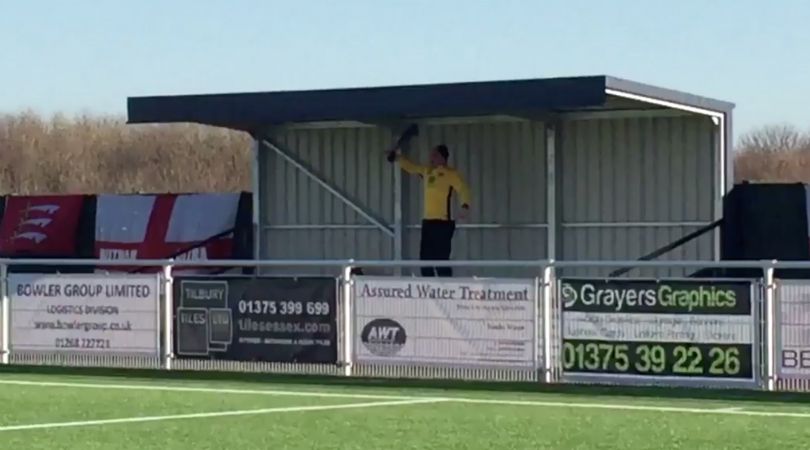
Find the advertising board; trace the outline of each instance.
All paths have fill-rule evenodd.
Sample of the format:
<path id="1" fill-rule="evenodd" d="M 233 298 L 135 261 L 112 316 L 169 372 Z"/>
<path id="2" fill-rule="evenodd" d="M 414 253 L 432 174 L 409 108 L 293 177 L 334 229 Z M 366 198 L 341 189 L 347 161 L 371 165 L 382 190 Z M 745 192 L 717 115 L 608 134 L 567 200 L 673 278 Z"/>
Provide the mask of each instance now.
<path id="1" fill-rule="evenodd" d="M 754 381 L 756 371 L 756 328 L 752 283 L 747 281 L 655 280 L 629 280 L 564 279 L 559 281 L 559 293 L 563 308 L 562 365 L 565 374 L 615 378 L 715 379 L 719 380 Z"/>
<path id="2" fill-rule="evenodd" d="M 183 277 L 175 279 L 175 349 L 179 358 L 209 358 L 240 361 L 332 363 L 337 362 L 337 287 L 335 278 L 322 277 L 286 278 L 282 277 Z"/>
<path id="3" fill-rule="evenodd" d="M 11 302 L 11 351 L 96 353 L 113 354 L 139 354 L 156 355 L 159 351 L 159 275 L 123 275 L 79 274 L 64 275 L 42 274 L 10 274 L 9 279 L 9 295 Z"/>
<path id="4" fill-rule="evenodd" d="M 535 368 L 537 364 L 537 286 L 535 280 L 482 279 L 392 278 L 356 277 L 354 283 L 354 360 L 359 363 L 373 363 L 419 365 L 444 365 L 454 367 L 490 367 Z"/>

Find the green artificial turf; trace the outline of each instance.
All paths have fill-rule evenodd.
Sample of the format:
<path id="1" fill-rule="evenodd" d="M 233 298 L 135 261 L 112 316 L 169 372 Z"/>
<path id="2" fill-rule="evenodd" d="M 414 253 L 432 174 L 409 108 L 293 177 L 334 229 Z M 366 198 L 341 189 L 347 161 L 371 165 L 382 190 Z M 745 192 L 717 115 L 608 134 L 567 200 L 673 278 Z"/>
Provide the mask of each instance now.
<path id="1" fill-rule="evenodd" d="M 160 378 L 95 375 L 1 371 L 0 376 L 0 449 L 250 449 L 723 449 L 805 448 L 810 438 L 810 404 L 797 397 L 786 401 L 778 396 L 749 398 L 682 398 L 616 389 L 612 392 L 535 392 L 465 388 L 464 383 L 453 389 L 426 386 L 397 387 L 392 383 L 356 383 L 341 385 L 324 380 L 304 383 L 231 379 Z M 28 425 L 39 426 L 31 429 L 9 429 Z M 205 417 L 224 412 L 232 415 Z"/>

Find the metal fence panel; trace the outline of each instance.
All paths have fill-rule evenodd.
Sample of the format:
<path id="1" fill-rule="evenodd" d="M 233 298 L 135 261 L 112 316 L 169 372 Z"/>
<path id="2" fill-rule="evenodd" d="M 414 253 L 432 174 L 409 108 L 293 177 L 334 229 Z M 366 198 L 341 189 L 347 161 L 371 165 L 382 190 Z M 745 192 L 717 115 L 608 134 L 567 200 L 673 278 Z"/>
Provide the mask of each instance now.
<path id="1" fill-rule="evenodd" d="M 158 275 L 50 274 L 11 274 L 7 281 L 10 303 L 10 349 L 15 352 L 66 354 L 141 356 L 158 356 L 160 347 L 159 297 L 161 289 Z"/>
<path id="2" fill-rule="evenodd" d="M 756 386 L 759 381 L 760 370 L 758 320 L 758 292 L 749 280 L 707 280 L 685 279 L 637 280 L 621 279 L 606 280 L 569 278 L 560 280 L 559 296 L 563 304 L 562 321 L 562 352 L 564 380 L 575 382 L 595 382 L 729 387 Z"/>
<path id="3" fill-rule="evenodd" d="M 423 361 L 392 361 L 386 364 L 375 361 L 356 361 L 355 336 L 362 333 L 363 324 L 352 320 L 358 317 L 357 302 L 353 294 L 353 282 L 373 277 L 352 277 L 352 261 L 184 261 L 183 266 L 205 265 L 230 266 L 271 265 L 275 267 L 331 267 L 344 274 L 336 286 L 338 360 L 320 364 L 305 364 L 295 361 L 237 361 L 213 358 L 206 360 L 200 358 L 174 359 L 174 301 L 171 261 L 124 261 L 124 265 L 164 266 L 160 302 L 160 351 L 147 355 L 46 351 L 34 352 L 17 347 L 16 351 L 6 352 L 0 363 L 6 364 L 75 367 L 102 367 L 299 374 L 339 376 L 526 382 L 597 382 L 616 383 L 615 379 L 582 379 L 563 374 L 566 357 L 564 345 L 565 321 L 563 315 L 565 297 L 559 290 L 557 269 L 572 267 L 638 266 L 643 267 L 748 267 L 762 269 L 766 282 L 750 282 L 750 330 L 745 332 L 738 330 L 729 333 L 743 336 L 751 345 L 751 370 L 753 379 L 737 383 L 725 379 L 720 381 L 693 378 L 685 384 L 717 388 L 732 387 L 758 388 L 758 381 L 769 381 L 768 389 L 810 391 L 810 287 L 810 281 L 779 281 L 774 311 L 762 300 L 773 298 L 773 289 L 762 290 L 765 284 L 772 286 L 773 268 L 810 268 L 810 262 L 728 262 L 676 261 L 634 262 L 624 261 L 552 262 L 534 261 L 542 274 L 542 282 L 536 279 L 530 283 L 534 301 L 523 322 L 532 324 L 530 343 L 524 338 L 525 350 L 532 354 L 532 365 L 464 364 L 458 361 L 440 361 L 436 364 L 427 364 Z M 0 276 L 3 307 L 0 312 L 0 352 L 11 347 L 14 351 L 14 342 L 3 338 L 9 336 L 13 317 L 7 276 Z M 509 279 L 453 279 L 430 279 L 428 284 L 464 283 L 511 283 Z M 14 264 L 95 264 L 99 261 L 53 260 L 13 260 Z M 389 269 L 396 263 L 403 267 L 418 267 L 418 263 L 406 261 L 361 261 L 364 266 Z M 516 264 L 516 261 L 462 261 L 450 263 L 455 266 L 483 267 Z M 741 282 L 736 280 L 663 279 L 654 282 L 668 284 L 703 282 L 716 285 Z M 674 385 L 683 384 L 672 377 L 653 380 L 627 379 L 631 383 Z M 719 334 L 711 339 L 724 340 L 722 320 L 702 332 Z M 423 282 L 417 278 L 376 277 L 391 282 Z M 0 273 L 7 275 L 6 266 L 11 260 L 0 260 Z M 777 379 L 770 377 L 771 361 L 775 363 Z M 624 278 L 616 282 L 628 283 Z M 120 261 L 107 262 L 114 265 Z"/>
<path id="4" fill-rule="evenodd" d="M 536 280 L 488 279 L 449 279 L 441 280 L 420 278 L 358 277 L 353 280 L 353 340 L 352 350 L 356 373 L 374 374 L 381 376 L 432 378 L 445 376 L 464 379 L 535 380 L 542 356 L 538 333 L 538 297 Z"/>
<path id="5" fill-rule="evenodd" d="M 15 352 L 10 352 L 9 365 L 35 366 L 68 367 L 109 368 L 136 369 L 161 369 L 163 360 L 157 356 L 123 355 L 85 354 L 48 353 L 38 352 Z"/>
<path id="6" fill-rule="evenodd" d="M 803 391 L 810 391 L 810 281 L 779 280 L 777 284 L 775 318 L 776 323 L 775 338 L 775 359 L 778 390 Z"/>

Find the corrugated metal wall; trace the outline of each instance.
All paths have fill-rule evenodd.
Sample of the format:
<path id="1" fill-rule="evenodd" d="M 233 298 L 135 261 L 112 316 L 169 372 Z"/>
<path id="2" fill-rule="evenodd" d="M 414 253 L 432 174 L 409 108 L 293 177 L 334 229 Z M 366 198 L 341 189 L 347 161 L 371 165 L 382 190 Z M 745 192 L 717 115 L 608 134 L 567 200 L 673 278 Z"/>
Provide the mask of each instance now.
<path id="1" fill-rule="evenodd" d="M 412 143 L 407 155 L 413 160 L 426 162 L 429 148 L 443 142 L 451 149 L 451 164 L 460 170 L 470 185 L 473 199 L 469 220 L 458 229 L 454 243 L 454 259 L 538 259 L 546 257 L 545 204 L 545 126 L 541 123 L 524 121 L 431 125 L 420 126 L 420 134 Z M 261 166 L 261 174 L 264 190 L 261 202 L 263 227 L 262 256 L 275 259 L 389 259 L 393 257 L 393 240 L 269 149 L 264 149 Z M 394 223 L 394 167 L 385 161 L 382 151 L 391 141 L 390 133 L 374 128 L 343 128 L 339 129 L 297 129 L 271 135 L 274 141 L 308 165 L 330 183 L 389 224 Z M 403 174 L 403 254 L 405 259 L 418 258 L 422 203 L 421 179 Z M 488 274 L 505 273 L 488 270 Z"/>
<path id="2" fill-rule="evenodd" d="M 393 257 L 392 240 L 340 200 L 274 152 L 265 148 L 262 153 L 262 177 L 265 190 L 259 204 L 263 212 L 262 256 L 271 259 L 389 259 Z M 283 149 L 305 163 L 327 182 L 371 211 L 385 223 L 393 223 L 393 171 L 381 152 L 390 141 L 390 134 L 381 128 L 311 129 L 287 130 L 270 136 Z"/>
<path id="3" fill-rule="evenodd" d="M 420 135 L 407 154 L 414 160 L 427 161 L 429 149 L 440 142 L 448 145 L 451 153 L 451 164 L 461 172 L 470 187 L 472 199 L 471 210 L 466 224 L 460 222 L 454 240 L 453 259 L 528 260 L 546 258 L 546 174 L 545 127 L 543 123 L 524 121 L 447 125 L 431 125 L 422 127 Z M 404 256 L 408 258 L 419 258 L 419 238 L 422 213 L 422 182 L 420 178 L 405 175 L 405 204 L 404 221 L 408 229 Z M 486 271 L 487 275 L 538 272 L 533 268 L 528 271 Z M 462 275 L 470 270 L 458 270 Z"/>
<path id="4" fill-rule="evenodd" d="M 635 259 L 675 240 L 713 220 L 715 156 L 713 134 L 715 129 L 710 119 L 697 116 L 566 121 L 561 125 L 558 155 L 562 167 L 561 204 L 562 235 L 560 259 L 579 260 Z M 713 259 L 713 238 L 710 234 L 671 252 L 658 259 Z M 602 273 L 606 271 L 586 271 L 581 273 Z M 683 271 L 665 271 L 665 273 L 679 274 Z"/>
<path id="5" fill-rule="evenodd" d="M 677 116 L 628 119 L 585 119 L 561 121 L 557 133 L 558 221 L 557 260 L 635 259 L 683 236 L 713 219 L 715 152 L 715 129 L 710 119 L 698 116 Z M 422 125 L 408 152 L 410 159 L 426 161 L 429 148 L 439 142 L 449 145 L 452 165 L 458 168 L 469 182 L 473 196 L 471 218 L 456 231 L 453 259 L 541 259 L 547 257 L 546 204 L 546 128 L 544 123 L 525 121 L 492 121 L 488 122 Z M 260 164 L 262 184 L 262 257 L 276 259 L 393 259 L 393 239 L 369 224 L 366 220 L 269 149 L 264 149 Z M 394 223 L 394 167 L 385 161 L 382 151 L 391 141 L 391 135 L 381 128 L 290 129 L 273 135 L 272 139 L 388 225 Z M 417 259 L 422 205 L 421 179 L 403 174 L 403 254 L 405 259 Z M 713 259 L 713 236 L 708 235 L 660 259 Z M 537 274 L 536 267 L 521 271 L 475 271 L 484 275 L 508 275 Z M 583 275 L 604 274 L 608 270 L 582 270 L 568 273 Z M 656 271 L 656 275 L 679 274 L 683 271 Z"/>

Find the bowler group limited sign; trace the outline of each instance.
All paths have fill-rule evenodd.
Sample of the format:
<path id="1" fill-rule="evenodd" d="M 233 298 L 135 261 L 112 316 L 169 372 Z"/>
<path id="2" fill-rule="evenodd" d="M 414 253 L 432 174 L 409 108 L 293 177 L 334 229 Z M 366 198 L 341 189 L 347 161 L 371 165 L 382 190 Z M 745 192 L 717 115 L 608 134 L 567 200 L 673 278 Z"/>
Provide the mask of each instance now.
<path id="1" fill-rule="evenodd" d="M 157 355 L 159 348 L 158 301 L 159 295 L 158 275 L 89 275 L 11 274 L 9 278 L 9 296 L 11 300 L 11 346 L 14 351 L 60 353 L 85 353 L 119 355 Z"/>

